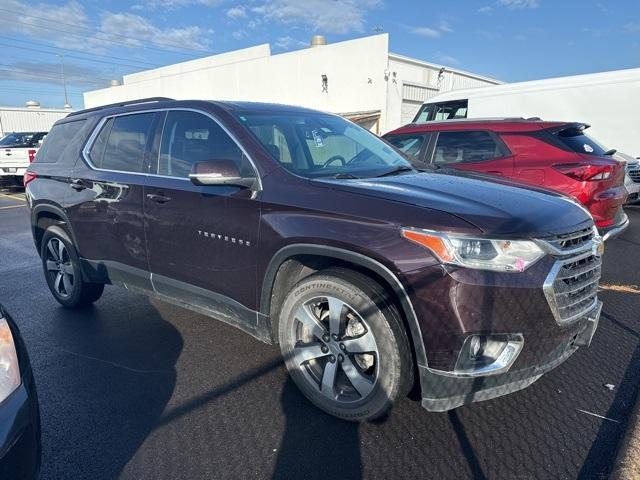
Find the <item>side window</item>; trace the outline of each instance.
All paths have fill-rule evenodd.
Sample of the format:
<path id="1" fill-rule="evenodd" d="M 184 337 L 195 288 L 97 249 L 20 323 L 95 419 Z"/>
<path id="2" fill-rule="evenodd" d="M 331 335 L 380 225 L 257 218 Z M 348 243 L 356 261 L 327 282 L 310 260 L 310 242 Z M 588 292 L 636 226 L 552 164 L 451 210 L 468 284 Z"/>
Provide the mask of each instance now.
<path id="1" fill-rule="evenodd" d="M 408 135 L 396 135 L 384 137 L 387 141 L 404 153 L 415 158 L 420 158 L 420 153 L 424 144 L 425 138 L 424 134 L 410 134 Z"/>
<path id="2" fill-rule="evenodd" d="M 44 134 L 39 135 L 44 138 L 42 146 L 37 153 L 34 162 L 39 163 L 54 163 L 58 161 L 67 147 L 78 133 L 84 124 L 86 120 L 81 120 L 55 125 L 48 135 Z"/>
<path id="3" fill-rule="evenodd" d="M 430 114 L 433 109 L 434 105 L 430 104 L 427 104 L 423 105 L 418 113 L 414 119 L 412 123 L 419 123 L 419 124 L 428 122 Z"/>
<path id="4" fill-rule="evenodd" d="M 440 132 L 436 144 L 433 159 L 434 163 L 448 163 L 475 162 L 489 160 L 501 157 L 509 154 L 501 143 L 497 142 L 489 132 L 483 131 L 458 131 L 456 132 Z"/>
<path id="5" fill-rule="evenodd" d="M 89 155 L 92 163 L 99 168 L 128 172 L 141 172 L 144 160 L 145 148 L 149 137 L 152 133 L 151 129 L 155 113 L 143 113 L 120 116 L 110 119 L 106 122 L 91 148 Z"/>
<path id="6" fill-rule="evenodd" d="M 464 101 L 443 103 L 434 105 L 433 112 L 434 112 L 431 120 L 446 120 L 467 118 L 467 113 L 468 103 L 465 99 Z"/>
<path id="7" fill-rule="evenodd" d="M 196 112 L 186 111 L 169 111 L 166 119 L 162 137 L 157 173 L 161 175 L 187 178 L 192 168 L 193 164 L 206 161 L 232 161 L 243 176 L 250 176 L 254 175 L 252 167 L 232 138 L 213 120 L 205 115 Z"/>

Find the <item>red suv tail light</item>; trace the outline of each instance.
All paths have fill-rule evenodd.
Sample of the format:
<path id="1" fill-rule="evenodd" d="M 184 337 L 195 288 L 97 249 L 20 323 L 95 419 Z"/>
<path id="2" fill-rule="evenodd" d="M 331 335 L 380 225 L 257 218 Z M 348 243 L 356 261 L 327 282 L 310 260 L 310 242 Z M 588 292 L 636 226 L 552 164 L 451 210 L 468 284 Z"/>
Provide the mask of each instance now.
<path id="1" fill-rule="evenodd" d="M 28 171 L 24 173 L 23 180 L 23 186 L 25 187 L 32 181 L 37 178 L 37 174 Z"/>
<path id="2" fill-rule="evenodd" d="M 569 163 L 571 164 L 558 164 L 553 166 L 553 168 L 570 177 L 580 181 L 600 181 L 608 179 L 611 177 L 614 171 L 614 167 L 611 165 L 585 164 Z"/>
<path id="3" fill-rule="evenodd" d="M 32 149 L 29 149 L 28 151 L 28 155 L 29 163 L 31 163 L 34 161 L 36 153 L 36 150 Z"/>

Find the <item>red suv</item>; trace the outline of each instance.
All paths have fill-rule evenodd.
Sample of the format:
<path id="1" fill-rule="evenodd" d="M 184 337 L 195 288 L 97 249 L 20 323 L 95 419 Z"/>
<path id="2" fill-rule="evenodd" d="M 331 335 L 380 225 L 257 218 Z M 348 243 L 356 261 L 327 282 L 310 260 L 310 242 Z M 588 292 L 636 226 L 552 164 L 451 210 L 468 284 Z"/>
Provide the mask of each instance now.
<path id="1" fill-rule="evenodd" d="M 431 167 L 444 166 L 501 176 L 532 185 L 544 187 L 573 197 L 588 209 L 601 233 L 608 239 L 620 233 L 628 226 L 628 219 L 622 208 L 628 194 L 624 186 L 624 165 L 611 157 L 616 150 L 607 150 L 585 134 L 588 125 L 580 123 L 550 122 L 533 119 L 470 120 L 464 119 L 423 124 L 410 124 L 384 135 L 385 139 L 404 152 Z"/>

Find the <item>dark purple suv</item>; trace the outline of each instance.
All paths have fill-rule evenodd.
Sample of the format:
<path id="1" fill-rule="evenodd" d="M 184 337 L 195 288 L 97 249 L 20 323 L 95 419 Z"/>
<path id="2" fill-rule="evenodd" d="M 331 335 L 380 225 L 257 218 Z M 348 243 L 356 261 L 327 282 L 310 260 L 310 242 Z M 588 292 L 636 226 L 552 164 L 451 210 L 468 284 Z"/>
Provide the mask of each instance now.
<path id="1" fill-rule="evenodd" d="M 265 104 L 172 100 L 153 98 L 77 112 L 56 123 L 24 178 L 35 240 L 50 290 L 61 305 L 74 308 L 98 300 L 106 284 L 117 284 L 173 302 L 236 326 L 264 342 L 279 344 L 292 379 L 314 404 L 331 414 L 350 421 L 380 417 L 415 385 L 421 388 L 423 406 L 429 411 L 442 411 L 523 389 L 592 340 L 602 306 L 597 296 L 603 246 L 588 212 L 566 197 L 458 171 L 422 171 L 386 142 L 340 117 L 302 108 Z"/>

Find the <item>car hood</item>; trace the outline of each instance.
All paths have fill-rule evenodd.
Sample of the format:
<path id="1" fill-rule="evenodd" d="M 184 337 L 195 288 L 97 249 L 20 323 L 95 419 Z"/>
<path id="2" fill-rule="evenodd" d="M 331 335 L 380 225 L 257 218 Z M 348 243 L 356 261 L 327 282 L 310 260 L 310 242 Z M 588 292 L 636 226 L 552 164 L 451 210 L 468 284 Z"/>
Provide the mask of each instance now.
<path id="1" fill-rule="evenodd" d="M 381 198 L 452 214 L 472 224 L 486 234 L 531 237 L 540 237 L 569 232 L 590 226 L 593 220 L 586 210 L 571 199 L 543 189 L 529 188 L 514 182 L 484 175 L 453 170 L 443 170 L 434 172 L 423 172 L 378 178 L 346 180 L 323 180 L 337 189 L 363 195 Z M 429 225 L 411 225 L 427 229 Z"/>

